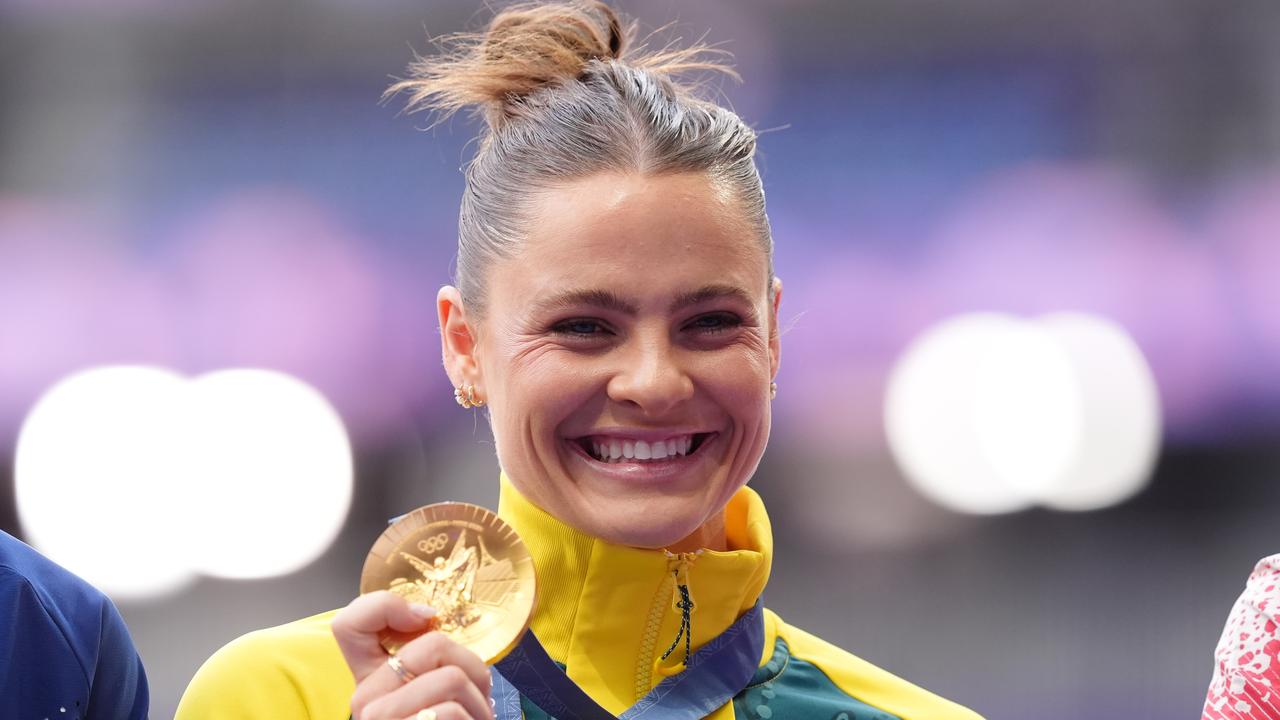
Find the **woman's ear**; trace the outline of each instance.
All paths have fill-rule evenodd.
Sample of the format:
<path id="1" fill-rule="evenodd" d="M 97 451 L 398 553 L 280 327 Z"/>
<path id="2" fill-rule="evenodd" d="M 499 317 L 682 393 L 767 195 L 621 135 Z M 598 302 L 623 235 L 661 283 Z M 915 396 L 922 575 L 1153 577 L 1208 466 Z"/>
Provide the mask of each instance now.
<path id="1" fill-rule="evenodd" d="M 477 355 L 477 335 L 474 327 L 468 320 L 459 290 L 452 286 L 443 286 L 437 294 L 438 319 L 441 333 L 443 364 L 453 387 L 475 386 L 483 398 L 480 364 Z"/>
<path id="2" fill-rule="evenodd" d="M 781 278 L 774 277 L 772 284 L 772 293 L 770 315 L 769 347 L 771 367 L 771 378 L 776 378 L 779 369 L 781 349 L 779 319 L 779 311 L 783 288 Z"/>

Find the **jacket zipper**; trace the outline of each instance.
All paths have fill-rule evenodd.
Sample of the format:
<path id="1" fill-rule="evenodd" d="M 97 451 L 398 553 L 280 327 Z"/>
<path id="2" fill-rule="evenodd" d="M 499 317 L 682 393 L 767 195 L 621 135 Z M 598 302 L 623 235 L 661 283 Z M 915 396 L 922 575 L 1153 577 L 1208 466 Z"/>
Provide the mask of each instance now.
<path id="1" fill-rule="evenodd" d="M 658 652 L 658 636 L 668 607 L 677 607 L 682 598 L 678 587 L 683 586 L 688 589 L 688 579 L 689 571 L 701 550 L 689 553 L 673 553 L 666 551 L 668 563 L 668 571 L 663 581 L 656 590 L 643 632 L 635 670 L 635 697 L 637 701 L 648 693 L 652 686 L 653 669 L 655 658 Z"/>

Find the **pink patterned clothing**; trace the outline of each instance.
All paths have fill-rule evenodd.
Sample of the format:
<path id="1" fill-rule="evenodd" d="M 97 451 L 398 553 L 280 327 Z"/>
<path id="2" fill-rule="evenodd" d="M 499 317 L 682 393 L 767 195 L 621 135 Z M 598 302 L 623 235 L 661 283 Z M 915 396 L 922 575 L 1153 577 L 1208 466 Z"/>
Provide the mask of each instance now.
<path id="1" fill-rule="evenodd" d="M 1280 553 L 1259 561 L 1244 590 L 1232 609 L 1215 653 L 1215 669 L 1202 713 L 1202 720 L 1280 720 L 1280 633 L 1277 622 L 1280 611 Z"/>

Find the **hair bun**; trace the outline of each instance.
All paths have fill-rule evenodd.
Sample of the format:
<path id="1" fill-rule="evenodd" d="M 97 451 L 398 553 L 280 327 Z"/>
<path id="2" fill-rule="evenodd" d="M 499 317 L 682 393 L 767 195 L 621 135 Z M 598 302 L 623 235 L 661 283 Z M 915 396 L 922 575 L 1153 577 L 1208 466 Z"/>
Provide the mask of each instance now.
<path id="1" fill-rule="evenodd" d="M 620 57 L 626 40 L 618 15 L 608 6 L 596 0 L 579 0 L 578 2 L 545 4 L 526 4 L 508 8 L 493 19 L 484 38 L 485 49 L 496 62 L 509 58 L 516 64 L 531 70 L 544 66 L 548 69 L 565 71 L 579 69 L 592 59 L 611 59 Z"/>
<path id="2" fill-rule="evenodd" d="M 578 78 L 590 61 L 620 59 L 630 42 L 632 26 L 624 26 L 613 9 L 598 0 L 574 0 L 565 2 L 523 3 L 499 11 L 484 33 L 462 33 L 440 38 L 444 53 L 428 57 L 418 56 L 409 68 L 410 76 L 391 85 L 385 96 L 409 92 L 408 111 L 438 110 L 442 119 L 463 108 L 475 106 L 494 128 L 511 115 L 510 107 L 538 89 Z"/>

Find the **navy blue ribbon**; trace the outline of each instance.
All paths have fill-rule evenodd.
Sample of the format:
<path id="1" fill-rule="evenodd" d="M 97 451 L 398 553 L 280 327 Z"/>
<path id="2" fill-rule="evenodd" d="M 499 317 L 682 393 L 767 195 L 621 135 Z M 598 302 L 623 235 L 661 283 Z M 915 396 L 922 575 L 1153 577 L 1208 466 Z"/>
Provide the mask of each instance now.
<path id="1" fill-rule="evenodd" d="M 521 693 L 555 720 L 699 720 L 732 699 L 747 685 L 755 672 L 763 652 L 764 628 L 762 604 L 758 601 L 755 606 L 689 658 L 683 671 L 663 680 L 647 694 L 616 718 L 589 697 L 550 657 L 530 629 L 516 647 L 491 669 L 494 705 L 498 720 L 517 720 L 521 718 L 520 697 Z"/>

